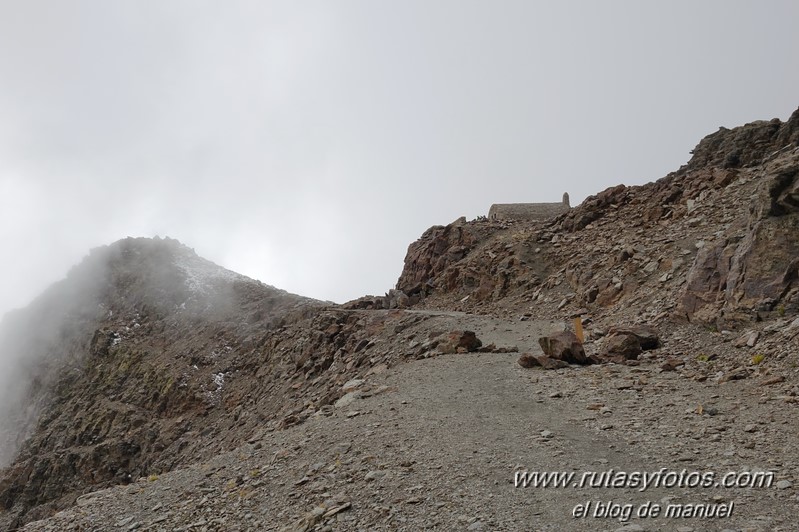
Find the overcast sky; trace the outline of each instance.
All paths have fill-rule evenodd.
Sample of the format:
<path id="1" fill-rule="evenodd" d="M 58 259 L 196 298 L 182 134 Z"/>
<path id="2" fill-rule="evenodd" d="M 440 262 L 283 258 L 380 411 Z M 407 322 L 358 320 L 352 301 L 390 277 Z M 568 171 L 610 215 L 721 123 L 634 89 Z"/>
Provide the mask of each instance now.
<path id="1" fill-rule="evenodd" d="M 0 0 L 0 312 L 25 304 L 95 247 L 128 236 L 171 236 L 223 266 L 296 293 L 339 302 L 394 287 L 408 245 L 430 226 L 486 214 L 492 202 L 558 201 L 567 190 L 574 204 L 608 186 L 651 182 L 684 164 L 696 143 L 707 134 L 755 120 L 788 117 L 799 105 L 799 3 L 795 1 L 469 1 L 465 0 L 261 1 Z"/>

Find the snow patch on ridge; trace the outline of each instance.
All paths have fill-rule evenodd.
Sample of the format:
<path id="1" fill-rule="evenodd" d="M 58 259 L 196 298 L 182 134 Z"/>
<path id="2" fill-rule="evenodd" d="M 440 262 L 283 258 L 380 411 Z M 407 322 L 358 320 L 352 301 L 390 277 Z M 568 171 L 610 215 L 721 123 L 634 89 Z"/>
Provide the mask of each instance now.
<path id="1" fill-rule="evenodd" d="M 185 283 L 190 292 L 194 295 L 208 295 L 219 288 L 222 285 L 229 284 L 234 282 L 247 280 L 247 277 L 219 266 L 211 262 L 194 255 L 185 254 L 175 255 L 174 264 L 185 274 L 186 279 Z"/>

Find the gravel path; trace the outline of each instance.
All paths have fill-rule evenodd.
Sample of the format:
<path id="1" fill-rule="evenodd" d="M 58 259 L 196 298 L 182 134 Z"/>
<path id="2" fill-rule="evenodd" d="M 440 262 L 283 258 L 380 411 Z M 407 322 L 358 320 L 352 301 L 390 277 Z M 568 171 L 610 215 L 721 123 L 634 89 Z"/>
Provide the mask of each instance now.
<path id="1" fill-rule="evenodd" d="M 709 531 L 718 530 L 794 530 L 799 514 L 797 496 L 796 403 L 772 396 L 752 379 L 722 383 L 686 379 L 678 372 L 661 372 L 654 361 L 633 367 L 608 365 L 545 371 L 522 369 L 516 362 L 519 353 L 472 353 L 440 356 L 402 364 L 351 385 L 361 396 L 346 404 L 319 412 L 305 423 L 282 431 L 256 434 L 242 447 L 191 467 L 81 497 L 75 507 L 25 527 L 29 531 L 94 530 L 547 530 L 649 530 Z M 776 472 L 772 487 L 744 489 L 702 488 L 525 488 L 513 486 L 518 471 L 576 471 L 578 480 L 584 472 L 623 471 L 651 472 L 659 470 L 717 472 L 769 469 Z M 490 317 L 438 312 L 420 327 L 475 330 L 484 343 L 518 346 L 521 351 L 535 349 L 537 336 L 562 327 L 558 322 L 504 322 Z M 647 502 L 659 505 L 678 504 L 733 505 L 731 518 L 635 518 L 635 512 Z M 598 506 L 614 502 L 621 517 L 592 517 Z M 589 517 L 572 518 L 573 508 L 590 501 Z M 633 513 L 628 522 L 622 518 L 626 504 Z"/>

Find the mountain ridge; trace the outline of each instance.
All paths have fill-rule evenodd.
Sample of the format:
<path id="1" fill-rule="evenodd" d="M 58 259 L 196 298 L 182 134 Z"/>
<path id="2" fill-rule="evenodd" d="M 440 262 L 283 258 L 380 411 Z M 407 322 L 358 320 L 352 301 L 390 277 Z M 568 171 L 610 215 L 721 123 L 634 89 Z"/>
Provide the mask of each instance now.
<path id="1" fill-rule="evenodd" d="M 26 360 L 25 372 L 32 388 L 26 392 L 38 406 L 25 412 L 23 434 L 35 436 L 25 442 L 16 461 L 0 483 L 0 498 L 8 508 L 23 500 L 29 505 L 50 500 L 76 486 L 85 485 L 75 473 L 83 474 L 90 483 L 123 482 L 140 473 L 148 459 L 137 460 L 136 456 L 161 453 L 146 436 L 147 429 L 163 435 L 156 447 L 167 447 L 185 428 L 169 421 L 183 413 L 202 411 L 209 402 L 216 401 L 216 383 L 230 361 L 222 360 L 233 348 L 212 330 L 214 324 L 235 323 L 237 330 L 230 331 L 234 346 L 256 332 L 266 333 L 303 314 L 306 308 L 322 306 L 321 302 L 295 296 L 224 269 L 198 257 L 193 251 L 174 240 L 130 238 L 94 250 L 60 282 L 53 286 L 24 310 L 14 312 L 6 326 L 24 338 L 12 342 L 21 350 L 15 355 Z M 176 360 L 187 359 L 192 372 L 177 368 Z M 164 423 L 150 422 L 150 414 L 166 414 Z M 197 353 L 199 346 L 214 343 L 208 353 Z M 8 381 L 27 380 L 22 375 Z M 38 416 L 37 428 L 29 425 Z M 11 413 L 6 418 L 20 419 Z"/>
<path id="2" fill-rule="evenodd" d="M 663 344 L 643 364 L 680 367 L 687 381 L 721 383 L 753 375 L 775 379 L 787 398 L 796 396 L 795 356 L 799 339 L 799 263 L 794 254 L 799 242 L 799 109 L 786 121 L 759 121 L 702 138 L 686 166 L 651 184 L 607 188 L 565 213 L 545 221 L 466 219 L 430 228 L 410 246 L 398 284 L 384 296 L 366 296 L 339 306 L 296 296 L 213 265 L 174 240 L 126 239 L 95 251 L 62 282 L 0 325 L 0 338 L 28 363 L 13 382 L 29 382 L 29 388 L 15 390 L 32 408 L 19 414 L 35 421 L 16 433 L 26 437 L 13 461 L 0 473 L 0 525 L 10 529 L 76 506 L 85 493 L 189 467 L 320 417 L 338 417 L 345 403 L 395 393 L 389 385 L 363 389 L 363 382 L 405 366 L 410 361 L 478 349 L 455 324 L 479 317 L 518 322 L 571 324 L 575 316 L 581 317 L 587 351 L 610 358 L 614 326 L 645 325 L 658 331 Z M 535 338 L 530 345 L 489 345 L 478 348 L 489 353 L 535 351 Z M 634 372 L 638 359 L 623 359 L 618 366 Z M 756 364 L 744 362 L 751 347 L 762 357 Z M 323 527 L 321 515 L 302 531 Z"/>

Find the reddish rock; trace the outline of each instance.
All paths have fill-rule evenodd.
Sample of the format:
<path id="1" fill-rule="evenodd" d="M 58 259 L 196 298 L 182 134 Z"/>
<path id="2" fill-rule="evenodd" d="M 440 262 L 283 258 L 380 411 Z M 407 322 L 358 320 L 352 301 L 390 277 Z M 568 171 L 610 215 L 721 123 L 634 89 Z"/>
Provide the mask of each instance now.
<path id="1" fill-rule="evenodd" d="M 592 362 L 586 355 L 583 346 L 573 332 L 569 331 L 563 331 L 539 338 L 539 343 L 546 356 L 569 363 L 578 364 L 591 364 Z"/>
<path id="2" fill-rule="evenodd" d="M 620 289 L 613 284 L 607 286 L 603 289 L 599 291 L 595 299 L 596 304 L 602 307 L 605 307 L 609 306 L 619 299 L 622 293 Z"/>
<path id="3" fill-rule="evenodd" d="M 567 367 L 569 364 L 561 360 L 555 359 L 545 355 L 534 355 L 529 353 L 525 353 L 519 358 L 518 362 L 521 366 L 526 368 L 541 367 L 544 369 L 551 370 Z"/>
<path id="4" fill-rule="evenodd" d="M 610 357 L 622 357 L 626 360 L 632 360 L 637 359 L 642 350 L 640 342 L 636 336 L 632 334 L 617 334 L 608 337 L 605 341 L 604 355 Z"/>
<path id="5" fill-rule="evenodd" d="M 640 344 L 641 349 L 645 351 L 660 347 L 660 342 L 659 337 L 656 331 L 653 327 L 646 325 L 633 325 L 631 326 L 625 326 L 611 327 L 608 332 L 609 336 L 618 335 L 631 335 L 636 337 Z"/>
<path id="6" fill-rule="evenodd" d="M 601 357 L 596 354 L 592 354 L 588 356 L 590 363 L 595 364 L 601 364 L 605 362 Z"/>
<path id="7" fill-rule="evenodd" d="M 675 358 L 668 358 L 661 366 L 661 371 L 674 371 L 678 367 L 685 364 L 682 360 Z"/>
<path id="8" fill-rule="evenodd" d="M 458 352 L 460 353 L 477 351 L 482 346 L 482 342 L 477 338 L 475 332 L 463 330 L 451 331 L 444 340 L 437 345 L 440 352 L 449 354 Z"/>
<path id="9" fill-rule="evenodd" d="M 483 346 L 476 351 L 483 353 L 514 353 L 519 351 L 518 346 L 506 346 L 498 347 L 494 344 L 490 344 L 487 346 Z"/>

